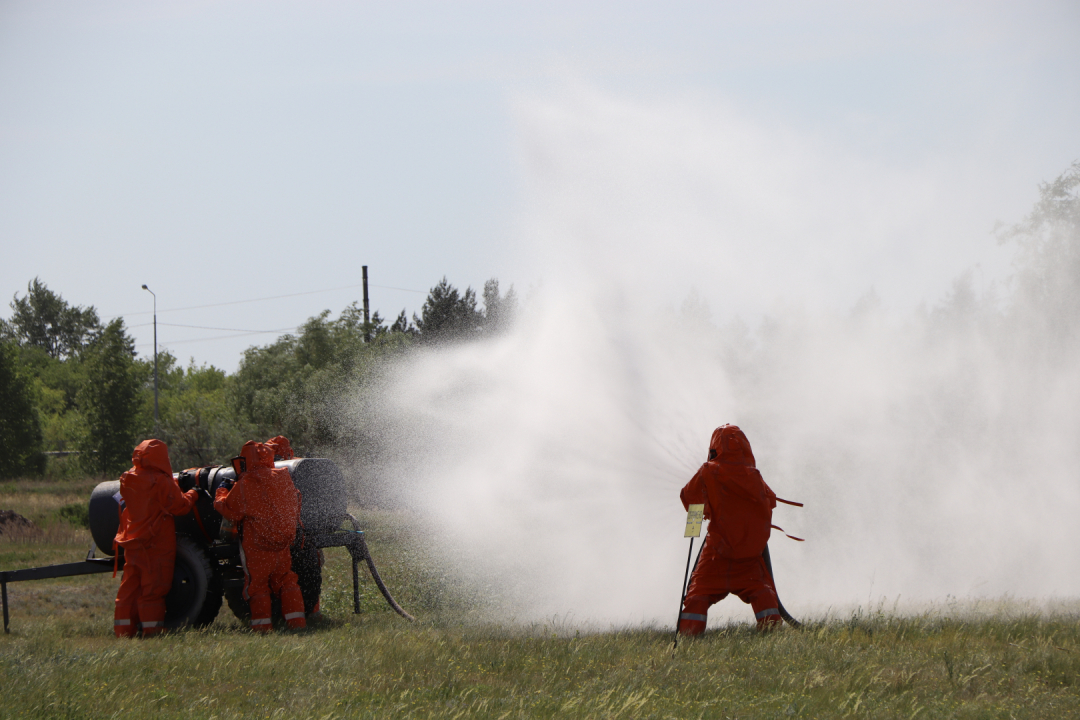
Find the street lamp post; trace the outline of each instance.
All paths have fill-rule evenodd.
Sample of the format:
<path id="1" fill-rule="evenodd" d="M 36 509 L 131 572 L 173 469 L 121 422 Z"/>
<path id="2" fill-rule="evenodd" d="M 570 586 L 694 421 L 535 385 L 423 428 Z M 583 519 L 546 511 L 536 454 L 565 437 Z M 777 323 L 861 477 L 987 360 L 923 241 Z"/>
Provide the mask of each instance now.
<path id="1" fill-rule="evenodd" d="M 157 357 L 158 351 L 156 320 L 156 295 L 146 284 L 142 284 L 142 289 L 147 290 L 153 296 L 154 310 L 153 320 L 154 334 L 154 410 L 155 434 L 159 425 L 158 392 L 158 361 Z"/>

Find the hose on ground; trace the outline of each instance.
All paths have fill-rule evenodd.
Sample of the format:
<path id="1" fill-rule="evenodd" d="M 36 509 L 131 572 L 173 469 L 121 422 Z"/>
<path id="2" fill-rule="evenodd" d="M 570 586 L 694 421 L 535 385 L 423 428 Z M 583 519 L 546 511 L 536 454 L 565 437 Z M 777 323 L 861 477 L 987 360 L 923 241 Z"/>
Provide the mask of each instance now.
<path id="1" fill-rule="evenodd" d="M 360 550 L 365 560 L 373 579 L 382 594 L 392 609 L 407 620 L 415 622 L 416 619 L 399 605 L 393 597 L 383 581 L 374 563 L 363 536 L 358 534 Z M 348 517 L 356 531 L 360 532 L 360 527 L 359 523 L 354 516 L 348 513 Z"/>
<path id="2" fill-rule="evenodd" d="M 777 592 L 778 611 L 783 620 L 796 629 L 801 627 L 801 623 L 791 616 L 781 602 Z M 767 543 L 762 555 L 763 559 L 770 577 L 773 581 L 774 591 L 776 586 L 771 561 L 770 553 Z"/>

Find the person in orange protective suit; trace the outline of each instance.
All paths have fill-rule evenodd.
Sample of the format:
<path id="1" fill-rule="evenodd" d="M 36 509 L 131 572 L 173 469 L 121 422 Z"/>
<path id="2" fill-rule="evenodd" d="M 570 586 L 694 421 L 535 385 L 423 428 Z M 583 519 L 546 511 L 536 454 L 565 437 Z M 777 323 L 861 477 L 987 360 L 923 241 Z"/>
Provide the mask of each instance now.
<path id="1" fill-rule="evenodd" d="M 311 546 L 305 547 L 302 538 L 294 547 L 294 571 L 298 573 L 298 577 L 303 578 L 307 574 L 319 572 L 324 563 L 322 550 Z M 279 435 L 267 440 L 265 444 L 272 449 L 275 461 L 288 461 L 296 457 L 288 438 Z M 316 597 L 312 606 L 312 611 L 310 615 L 311 619 L 321 619 L 320 599 Z"/>
<path id="2" fill-rule="evenodd" d="M 140 624 L 144 638 L 162 632 L 165 615 L 165 598 L 172 586 L 176 549 L 176 541 L 174 516 L 189 513 L 197 498 L 197 489 L 182 493 L 173 477 L 166 444 L 159 440 L 151 439 L 143 442 L 134 449 L 132 457 L 133 467 L 119 477 L 121 502 L 120 526 L 114 542 L 124 550 L 124 567 L 122 580 L 115 603 L 114 630 L 117 637 L 135 637 Z"/>
<path id="3" fill-rule="evenodd" d="M 295 458 L 289 439 L 279 435 L 266 441 L 266 445 L 271 448 L 275 461 L 280 460 L 290 460 Z"/>
<path id="4" fill-rule="evenodd" d="M 685 509 L 691 504 L 705 504 L 704 517 L 710 521 L 703 549 L 690 581 L 679 622 L 679 632 L 684 635 L 698 635 L 705 630 L 708 608 L 731 593 L 752 606 L 760 629 L 768 629 L 782 622 L 776 593 L 762 556 L 770 536 L 772 512 L 777 498 L 758 472 L 750 445 L 742 431 L 737 426 L 725 425 L 714 431 L 710 443 L 709 458 L 682 490 L 680 496 Z"/>
<path id="5" fill-rule="evenodd" d="M 295 538 L 300 512 L 300 500 L 288 470 L 274 467 L 273 452 L 266 444 L 250 441 L 240 450 L 247 467 L 231 488 L 221 487 L 217 490 L 214 507 L 222 516 L 238 524 L 241 530 L 241 549 L 246 578 L 244 593 L 249 602 L 252 630 L 267 632 L 271 629 L 272 594 L 280 596 L 282 612 L 289 627 L 297 629 L 306 627 L 303 599 L 296 574 L 291 568 L 290 546 Z"/>

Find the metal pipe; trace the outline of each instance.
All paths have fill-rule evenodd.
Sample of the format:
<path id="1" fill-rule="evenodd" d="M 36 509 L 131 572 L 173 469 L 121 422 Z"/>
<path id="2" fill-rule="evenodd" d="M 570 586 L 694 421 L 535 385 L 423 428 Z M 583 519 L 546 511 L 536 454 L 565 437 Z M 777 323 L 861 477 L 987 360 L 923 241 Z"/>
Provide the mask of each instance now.
<path id="1" fill-rule="evenodd" d="M 368 266 L 364 265 L 362 269 L 363 299 L 364 321 L 366 326 L 370 323 L 369 308 L 368 279 Z"/>
<path id="2" fill-rule="evenodd" d="M 157 337 L 156 314 L 156 294 L 148 288 L 147 284 L 143 284 L 142 289 L 147 290 L 153 297 L 153 323 L 154 345 L 154 410 L 155 434 L 157 434 L 159 423 L 158 388 L 158 348 Z"/>
<path id="3" fill-rule="evenodd" d="M 382 580 L 366 546 L 363 534 L 359 529 L 359 523 L 352 514 L 347 515 L 357 533 L 356 550 L 362 555 L 377 586 L 384 597 L 393 610 L 403 617 L 411 621 L 415 621 L 414 617 L 404 610 L 395 600 Z M 354 564 L 357 557 L 353 554 Z M 352 547 L 349 552 L 353 552 Z"/>
<path id="4" fill-rule="evenodd" d="M 679 627 L 681 623 L 681 617 L 683 609 L 683 604 L 685 600 L 687 581 L 689 577 L 690 564 L 692 555 L 692 550 L 695 538 L 691 536 L 686 567 L 682 588 L 677 618 L 673 644 L 673 653 L 677 646 Z"/>
<path id="5" fill-rule="evenodd" d="M 354 553 L 350 553 L 352 566 L 353 594 L 354 614 L 360 614 L 359 586 L 359 580 L 358 561 Z"/>

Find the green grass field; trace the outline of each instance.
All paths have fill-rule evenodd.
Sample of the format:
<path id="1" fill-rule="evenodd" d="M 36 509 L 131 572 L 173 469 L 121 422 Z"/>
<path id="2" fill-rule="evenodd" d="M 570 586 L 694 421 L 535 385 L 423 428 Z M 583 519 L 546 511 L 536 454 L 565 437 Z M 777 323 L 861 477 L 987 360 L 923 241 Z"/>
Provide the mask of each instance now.
<path id="1" fill-rule="evenodd" d="M 107 574 L 9 585 L 12 633 L 0 639 L 0 717 L 87 718 L 128 717 L 271 718 L 433 717 L 772 718 L 1080 718 L 1080 619 L 1075 611 L 1045 615 L 1003 604 L 998 612 L 937 611 L 915 617 L 877 611 L 760 636 L 748 625 L 734 625 L 681 644 L 673 656 L 669 631 L 642 627 L 579 635 L 563 626 L 500 627 L 471 620 L 470 599 L 425 564 L 403 518 L 391 512 L 362 513 L 373 555 L 396 598 L 420 620 L 412 625 L 391 612 L 368 577 L 362 585 L 362 615 L 352 615 L 348 555 L 341 548 L 328 551 L 324 570 L 323 623 L 303 633 L 253 636 L 224 608 L 212 627 L 149 640 L 116 640 L 111 633 L 112 602 L 119 582 Z M 69 525 L 60 509 L 87 498 L 93 483 L 0 484 L 0 509 L 13 509 L 48 528 L 39 538 L 0 539 L 0 570 L 79 560 L 90 544 L 88 531 Z"/>

